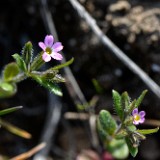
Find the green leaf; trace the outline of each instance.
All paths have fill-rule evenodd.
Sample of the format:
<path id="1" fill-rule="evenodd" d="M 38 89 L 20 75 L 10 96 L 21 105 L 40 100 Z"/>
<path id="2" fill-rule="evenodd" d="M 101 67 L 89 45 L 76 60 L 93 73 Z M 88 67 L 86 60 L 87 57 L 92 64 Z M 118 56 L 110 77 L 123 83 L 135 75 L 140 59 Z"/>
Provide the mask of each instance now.
<path id="1" fill-rule="evenodd" d="M 14 63 L 8 63 L 10 64 L 6 65 L 3 71 L 3 78 L 5 82 L 7 82 L 12 81 L 14 77 L 18 75 L 19 71 L 19 68 L 16 63 L 12 62 Z"/>
<path id="2" fill-rule="evenodd" d="M 75 58 L 71 58 L 70 60 L 62 64 L 56 66 L 50 69 L 57 70 L 58 70 L 67 66 L 68 66 L 73 63 L 74 59 Z"/>
<path id="3" fill-rule="evenodd" d="M 126 159 L 128 157 L 129 153 L 129 151 L 126 143 L 124 139 L 113 139 L 107 146 L 107 150 L 111 153 L 114 158 L 119 159 Z"/>
<path id="4" fill-rule="evenodd" d="M 22 57 L 25 62 L 27 66 L 31 63 L 33 55 L 33 50 L 32 43 L 31 42 L 27 42 L 23 48 L 22 51 Z"/>
<path id="5" fill-rule="evenodd" d="M 149 129 L 137 130 L 138 133 L 146 135 L 146 134 L 150 134 L 158 132 L 159 128 L 158 126 L 157 128 L 151 129 Z"/>
<path id="6" fill-rule="evenodd" d="M 129 108 L 128 115 L 132 113 L 131 112 L 136 108 L 135 106 L 136 100 L 135 100 L 131 102 L 129 106 Z"/>
<path id="7" fill-rule="evenodd" d="M 127 126 L 127 129 L 131 132 L 137 131 L 136 130 L 136 126 L 134 125 L 131 125 Z"/>
<path id="8" fill-rule="evenodd" d="M 0 111 L 0 116 L 10 113 L 11 113 L 18 110 L 22 108 L 22 106 L 16 106 L 18 107 L 14 107 L 6 109 Z"/>
<path id="9" fill-rule="evenodd" d="M 92 82 L 97 93 L 101 94 L 102 92 L 103 94 L 103 89 L 100 85 L 98 81 L 96 79 L 92 79 Z"/>
<path id="10" fill-rule="evenodd" d="M 30 67 L 31 71 L 35 71 L 42 67 L 45 63 L 45 62 L 42 58 L 42 56 L 43 52 L 40 52 L 34 59 L 32 63 L 31 64 L 31 69 Z"/>
<path id="11" fill-rule="evenodd" d="M 121 96 L 120 95 L 117 91 L 113 90 L 112 93 L 112 94 L 114 105 L 115 110 L 117 114 L 120 118 L 123 122 L 124 116 L 124 108 L 122 106 Z"/>
<path id="12" fill-rule="evenodd" d="M 135 108 L 139 107 L 139 106 L 143 100 L 144 98 L 144 97 L 148 91 L 146 90 L 144 90 L 141 94 L 137 100 L 135 104 Z"/>
<path id="13" fill-rule="evenodd" d="M 41 85 L 53 93 L 59 96 L 62 96 L 63 94 L 60 88 L 55 84 L 46 80 L 39 76 L 31 75 L 31 77 Z"/>
<path id="14" fill-rule="evenodd" d="M 105 110 L 101 110 L 98 117 L 100 124 L 103 130 L 107 132 L 109 135 L 113 135 L 115 131 L 117 128 L 117 124 L 115 120 L 114 120 L 109 112 Z"/>
<path id="15" fill-rule="evenodd" d="M 130 103 L 130 98 L 127 92 L 123 92 L 121 96 L 122 105 L 125 106 L 122 108 L 125 108 L 125 111 L 128 112 Z"/>
<path id="16" fill-rule="evenodd" d="M 16 54 L 12 55 L 14 59 L 15 59 L 18 66 L 22 71 L 26 72 L 27 70 L 26 64 L 25 63 L 21 56 L 19 54 Z"/>
<path id="17" fill-rule="evenodd" d="M 132 156 L 135 157 L 137 155 L 138 151 L 138 147 L 134 147 L 132 143 L 128 137 L 125 138 L 125 139 L 128 146 L 129 151 Z"/>
<path id="18" fill-rule="evenodd" d="M 13 96 L 16 92 L 17 91 L 17 87 L 16 84 L 12 83 L 2 82 L 0 84 L 0 98 L 5 98 Z"/>
<path id="19" fill-rule="evenodd" d="M 99 120 L 98 118 L 97 121 L 97 126 L 98 134 L 103 143 L 104 143 L 110 140 L 110 136 L 109 136 L 108 132 L 107 132 L 103 129 Z"/>

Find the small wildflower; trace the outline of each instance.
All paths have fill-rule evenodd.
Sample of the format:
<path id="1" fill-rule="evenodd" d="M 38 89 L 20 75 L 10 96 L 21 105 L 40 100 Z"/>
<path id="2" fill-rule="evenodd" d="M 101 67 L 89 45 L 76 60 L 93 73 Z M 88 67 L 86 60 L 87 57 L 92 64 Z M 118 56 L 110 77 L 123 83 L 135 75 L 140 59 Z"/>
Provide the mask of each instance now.
<path id="1" fill-rule="evenodd" d="M 138 125 L 139 123 L 143 123 L 145 120 L 145 115 L 146 115 L 145 111 L 140 111 L 138 114 L 138 108 L 135 108 L 132 112 L 133 120 L 133 124 Z"/>
<path id="2" fill-rule="evenodd" d="M 47 35 L 44 40 L 44 42 L 39 42 L 38 44 L 40 45 L 38 46 L 42 48 L 44 52 L 42 56 L 42 58 L 45 62 L 49 62 L 51 60 L 51 56 L 53 59 L 59 60 L 62 60 L 63 58 L 63 56 L 61 54 L 57 53 L 63 49 L 63 47 L 61 43 L 62 42 L 55 42 L 54 44 L 54 39 L 52 35 Z"/>

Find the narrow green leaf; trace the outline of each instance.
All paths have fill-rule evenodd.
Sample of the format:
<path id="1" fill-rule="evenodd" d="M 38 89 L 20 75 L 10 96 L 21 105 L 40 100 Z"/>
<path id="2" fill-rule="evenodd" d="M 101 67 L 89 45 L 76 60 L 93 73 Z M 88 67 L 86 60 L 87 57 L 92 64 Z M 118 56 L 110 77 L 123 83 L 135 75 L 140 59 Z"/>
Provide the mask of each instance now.
<path id="1" fill-rule="evenodd" d="M 117 128 L 117 124 L 115 120 L 114 120 L 109 112 L 105 110 L 101 110 L 98 117 L 100 124 L 103 130 L 107 132 L 109 135 L 113 135 Z"/>
<path id="2" fill-rule="evenodd" d="M 121 96 L 121 99 L 123 108 L 125 108 L 125 111 L 128 112 L 130 103 L 130 98 L 127 92 L 123 92 Z"/>
<path id="3" fill-rule="evenodd" d="M 146 90 L 144 90 L 141 94 L 137 100 L 135 104 L 135 108 L 139 107 L 139 106 L 143 100 L 144 98 L 144 97 L 148 91 Z"/>
<path id="4" fill-rule="evenodd" d="M 19 71 L 19 68 L 16 63 L 12 62 L 14 63 L 8 63 L 10 64 L 6 65 L 3 71 L 3 78 L 5 82 L 7 82 L 12 81 L 14 77 L 18 75 Z"/>
<path id="5" fill-rule="evenodd" d="M 12 55 L 14 59 L 15 59 L 18 66 L 22 71 L 26 72 L 27 70 L 26 64 L 25 63 L 21 56 L 19 54 L 16 54 Z"/>
<path id="6" fill-rule="evenodd" d="M 17 91 L 17 87 L 16 84 L 12 83 L 2 82 L 0 84 L 0 98 L 5 98 L 13 96 L 16 92 Z"/>
<path id="7" fill-rule="evenodd" d="M 138 133 L 146 135 L 146 134 L 150 134 L 158 132 L 159 128 L 158 126 L 157 128 L 151 129 L 146 129 L 140 130 L 136 130 Z"/>
<path id="8" fill-rule="evenodd" d="M 111 140 L 109 144 L 107 146 L 107 150 L 111 153 L 114 158 L 118 159 L 122 159 L 122 160 L 127 158 L 129 154 L 129 151 L 126 143 L 124 139 L 114 139 L 112 140 Z"/>
<path id="9" fill-rule="evenodd" d="M 42 67 L 45 63 L 45 62 L 42 58 L 42 56 L 43 52 L 40 52 L 34 59 L 32 63 L 31 64 L 31 69 L 30 67 L 31 71 L 35 71 Z"/>
<path id="10" fill-rule="evenodd" d="M 136 157 L 136 156 L 138 152 L 138 147 L 134 147 L 132 143 L 128 137 L 125 138 L 130 154 L 134 157 Z"/>
<path id="11" fill-rule="evenodd" d="M 53 93 L 59 96 L 62 96 L 63 94 L 60 88 L 55 84 L 46 80 L 39 76 L 31 75 L 31 77 L 41 85 Z"/>
<path id="12" fill-rule="evenodd" d="M 33 55 L 33 50 L 32 43 L 31 42 L 27 42 L 23 48 L 22 51 L 22 57 L 25 62 L 27 66 L 31 63 Z"/>
<path id="13" fill-rule="evenodd" d="M 0 111 L 0 116 L 11 113 L 20 109 L 24 107 L 20 106 L 16 106 L 18 107 L 14 107 L 6 109 Z"/>
<path id="14" fill-rule="evenodd" d="M 115 110 L 117 114 L 120 118 L 123 122 L 124 116 L 124 108 L 122 106 L 121 96 L 120 95 L 117 91 L 113 90 L 112 93 L 112 94 L 114 105 Z"/>
<path id="15" fill-rule="evenodd" d="M 74 59 L 75 58 L 71 58 L 70 60 L 62 64 L 56 66 L 50 69 L 57 70 L 58 70 L 67 66 L 68 66 L 73 63 Z"/>
<path id="16" fill-rule="evenodd" d="M 98 81 L 96 79 L 92 79 L 92 82 L 97 93 L 101 94 L 102 92 L 103 94 L 103 89 L 100 85 Z"/>
<path id="17" fill-rule="evenodd" d="M 130 103 L 129 108 L 128 115 L 132 113 L 131 112 L 136 108 L 135 106 L 136 100 L 134 100 Z"/>

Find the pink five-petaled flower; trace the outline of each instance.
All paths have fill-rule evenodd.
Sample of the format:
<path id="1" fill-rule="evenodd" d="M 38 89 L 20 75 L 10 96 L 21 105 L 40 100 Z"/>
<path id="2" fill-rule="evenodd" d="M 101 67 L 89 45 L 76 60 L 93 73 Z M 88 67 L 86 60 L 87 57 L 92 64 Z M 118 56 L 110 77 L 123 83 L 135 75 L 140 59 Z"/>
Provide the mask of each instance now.
<path id="1" fill-rule="evenodd" d="M 133 124 L 138 125 L 139 123 L 143 123 L 145 120 L 145 115 L 146 115 L 145 111 L 140 111 L 138 114 L 138 108 L 135 108 L 132 112 L 133 120 Z"/>
<path id="2" fill-rule="evenodd" d="M 39 47 L 41 47 L 43 51 L 44 51 L 42 55 L 42 59 L 46 62 L 48 62 L 51 60 L 51 56 L 53 59 L 59 60 L 62 60 L 63 58 L 63 56 L 61 54 L 57 53 L 63 49 L 63 48 L 62 44 L 59 42 L 54 43 L 54 39 L 52 35 L 46 35 L 45 40 L 44 38 L 44 42 L 39 42 L 38 45 L 39 43 Z"/>

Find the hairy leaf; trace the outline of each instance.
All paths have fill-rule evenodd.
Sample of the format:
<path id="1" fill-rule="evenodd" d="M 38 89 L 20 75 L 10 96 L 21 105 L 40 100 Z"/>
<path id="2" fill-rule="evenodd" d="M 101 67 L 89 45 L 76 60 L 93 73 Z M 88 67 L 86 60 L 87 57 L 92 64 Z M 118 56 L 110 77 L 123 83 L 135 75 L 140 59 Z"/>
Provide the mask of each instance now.
<path id="1" fill-rule="evenodd" d="M 135 108 L 139 107 L 139 106 L 143 100 L 144 98 L 144 97 L 148 91 L 146 90 L 144 90 L 141 94 L 137 100 L 135 104 Z"/>
<path id="2" fill-rule="evenodd" d="M 130 98 L 127 92 L 123 92 L 121 96 L 121 99 L 123 108 L 125 108 L 125 111 L 128 112 L 130 103 Z"/>
<path id="3" fill-rule="evenodd" d="M 16 92 L 17 91 L 17 87 L 16 84 L 12 83 L 2 82 L 0 84 L 0 98 L 5 98 L 13 96 Z"/>
<path id="4" fill-rule="evenodd" d="M 55 84 L 46 80 L 39 76 L 31 75 L 31 77 L 41 85 L 53 93 L 59 96 L 62 96 L 63 94 L 60 88 Z"/>
<path id="5" fill-rule="evenodd" d="M 58 70 L 67 66 L 68 66 L 73 63 L 74 59 L 75 58 L 71 58 L 70 60 L 66 62 L 56 66 L 50 69 L 57 70 Z"/>
<path id="6" fill-rule="evenodd" d="M 120 95 L 117 91 L 113 90 L 112 93 L 112 94 L 114 105 L 115 110 L 117 114 L 120 118 L 123 122 L 124 116 L 124 108 L 122 106 L 121 96 Z"/>
<path id="7" fill-rule="evenodd" d="M 114 120 L 109 112 L 105 110 L 101 110 L 98 117 L 100 124 L 103 130 L 107 132 L 109 135 L 113 135 L 115 131 L 117 128 L 117 124 L 115 120 Z"/>
<path id="8" fill-rule="evenodd" d="M 128 157 L 129 151 L 126 143 L 124 139 L 114 139 L 112 140 L 111 140 L 109 144 L 107 146 L 107 150 L 111 153 L 114 158 L 119 159 L 124 159 Z"/>
<path id="9" fill-rule="evenodd" d="M 3 78 L 5 82 L 7 82 L 12 81 L 14 77 L 18 75 L 19 71 L 19 68 L 16 63 L 12 62 L 14 63 L 8 63 L 10 64 L 6 65 L 3 71 Z"/>
<path id="10" fill-rule="evenodd" d="M 31 63 L 33 55 L 33 50 L 32 43 L 31 42 L 27 42 L 23 48 L 22 51 L 22 57 L 25 62 L 27 66 Z"/>
<path id="11" fill-rule="evenodd" d="M 138 147 L 134 147 L 132 143 L 128 137 L 125 138 L 125 139 L 128 146 L 129 151 L 132 156 L 135 157 L 137 155 L 138 151 Z"/>
<path id="12" fill-rule="evenodd" d="M 153 129 L 149 129 L 137 130 L 137 132 L 139 132 L 141 134 L 147 135 L 145 134 L 150 134 L 158 132 L 159 128 L 160 127 L 158 127 Z"/>
<path id="13" fill-rule="evenodd" d="M 25 63 L 21 56 L 19 54 L 16 54 L 12 55 L 14 59 L 15 59 L 18 66 L 22 71 L 26 72 L 27 70 L 26 64 Z"/>

